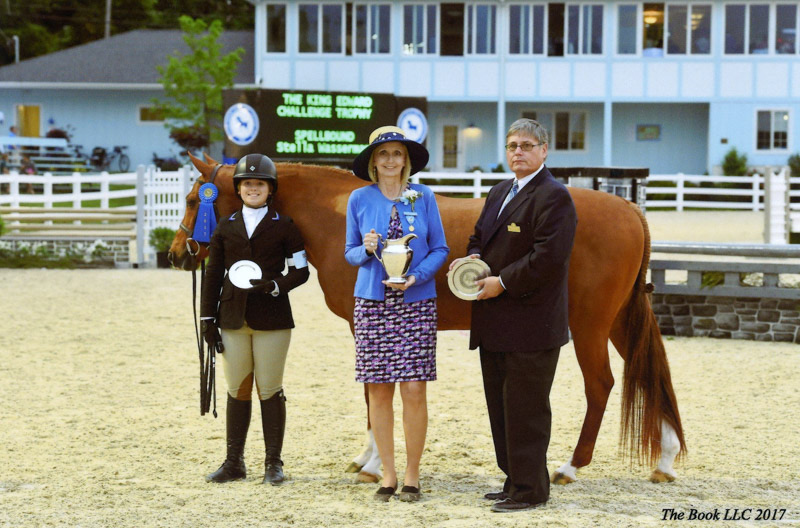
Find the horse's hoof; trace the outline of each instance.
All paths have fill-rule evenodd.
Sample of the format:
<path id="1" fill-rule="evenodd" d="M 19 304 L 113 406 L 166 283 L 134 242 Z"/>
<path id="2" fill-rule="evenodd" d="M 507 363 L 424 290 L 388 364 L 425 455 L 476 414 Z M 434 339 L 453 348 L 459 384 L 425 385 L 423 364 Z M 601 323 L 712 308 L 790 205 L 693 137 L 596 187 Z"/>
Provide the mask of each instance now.
<path id="1" fill-rule="evenodd" d="M 566 485 L 575 482 L 575 479 L 561 472 L 557 472 L 552 475 L 551 479 L 551 483 L 558 485 Z"/>
<path id="2" fill-rule="evenodd" d="M 359 473 L 363 466 L 358 464 L 355 462 L 351 462 L 345 471 L 347 473 Z"/>
<path id="3" fill-rule="evenodd" d="M 662 471 L 656 468 L 652 473 L 649 480 L 653 483 L 658 483 L 671 482 L 675 481 L 675 476 L 669 474 Z"/>
<path id="4" fill-rule="evenodd" d="M 380 479 L 378 475 L 364 471 L 360 471 L 356 477 L 356 482 L 367 483 L 377 483 Z"/>

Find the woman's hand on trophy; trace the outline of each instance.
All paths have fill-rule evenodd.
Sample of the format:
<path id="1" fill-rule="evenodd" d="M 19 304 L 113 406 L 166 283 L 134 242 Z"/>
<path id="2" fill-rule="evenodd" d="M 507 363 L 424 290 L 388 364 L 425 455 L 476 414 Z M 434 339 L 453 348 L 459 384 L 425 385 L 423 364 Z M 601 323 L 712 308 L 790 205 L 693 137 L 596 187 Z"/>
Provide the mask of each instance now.
<path id="1" fill-rule="evenodd" d="M 379 240 L 379 236 L 374 229 L 371 229 L 369 233 L 365 234 L 363 238 L 363 241 L 367 254 L 372 255 L 377 248 L 377 244 Z"/>
<path id="2" fill-rule="evenodd" d="M 399 290 L 404 291 L 410 287 L 415 284 L 416 280 L 415 276 L 412 275 L 407 277 L 405 283 L 391 283 L 386 280 L 382 281 L 383 284 L 395 289 Z"/>

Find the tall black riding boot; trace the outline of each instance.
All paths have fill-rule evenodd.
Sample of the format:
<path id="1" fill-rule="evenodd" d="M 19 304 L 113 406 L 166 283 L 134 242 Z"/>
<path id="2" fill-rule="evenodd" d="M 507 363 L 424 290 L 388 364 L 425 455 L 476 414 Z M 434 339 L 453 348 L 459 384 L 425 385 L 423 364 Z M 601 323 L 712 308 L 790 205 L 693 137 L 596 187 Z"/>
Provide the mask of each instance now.
<path id="1" fill-rule="evenodd" d="M 282 390 L 268 399 L 260 401 L 262 422 L 266 453 L 265 462 L 265 474 L 262 484 L 269 483 L 273 485 L 281 484 L 284 480 L 283 465 L 281 458 L 282 445 L 284 437 L 286 416 L 285 396 Z"/>
<path id="2" fill-rule="evenodd" d="M 244 449 L 251 416 L 252 401 L 237 400 L 228 393 L 226 415 L 227 455 L 225 460 L 218 470 L 206 476 L 206 482 L 222 483 L 246 478 L 246 469 L 244 461 Z"/>

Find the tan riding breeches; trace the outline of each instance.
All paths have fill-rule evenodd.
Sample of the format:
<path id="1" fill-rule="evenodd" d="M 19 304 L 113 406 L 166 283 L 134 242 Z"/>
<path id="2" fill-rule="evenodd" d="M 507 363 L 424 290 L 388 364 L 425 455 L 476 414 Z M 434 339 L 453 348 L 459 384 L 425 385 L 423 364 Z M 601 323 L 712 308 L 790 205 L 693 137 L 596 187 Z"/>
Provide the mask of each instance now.
<path id="1" fill-rule="evenodd" d="M 235 330 L 222 329 L 221 334 L 224 347 L 223 366 L 229 394 L 238 400 L 251 400 L 253 381 L 255 379 L 259 399 L 266 400 L 282 389 L 283 374 L 291 336 L 291 329 L 260 331 L 251 329 L 245 324 L 242 328 Z"/>

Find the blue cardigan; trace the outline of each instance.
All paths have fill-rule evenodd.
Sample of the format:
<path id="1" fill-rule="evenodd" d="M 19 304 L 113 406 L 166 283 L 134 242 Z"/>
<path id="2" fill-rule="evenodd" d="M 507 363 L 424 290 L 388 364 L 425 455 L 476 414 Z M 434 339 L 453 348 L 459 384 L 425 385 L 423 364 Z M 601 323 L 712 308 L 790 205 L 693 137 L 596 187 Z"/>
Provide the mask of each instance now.
<path id="1" fill-rule="evenodd" d="M 384 300 L 384 286 L 381 281 L 387 278 L 384 268 L 376 258 L 367 254 L 362 238 L 373 229 L 385 238 L 388 231 L 392 208 L 396 205 L 405 235 L 411 233 L 406 213 L 412 212 L 412 206 L 401 201 L 395 202 L 385 197 L 376 184 L 354 190 L 348 199 L 345 257 L 350 264 L 359 267 L 354 293 L 356 297 L 374 300 Z M 434 277 L 437 271 L 444 263 L 449 252 L 440 215 L 433 192 L 425 185 L 409 184 L 410 189 L 423 193 L 414 204 L 414 233 L 418 236 L 408 244 L 414 251 L 408 275 L 415 275 L 416 282 L 404 292 L 404 302 L 408 303 L 436 297 Z"/>

